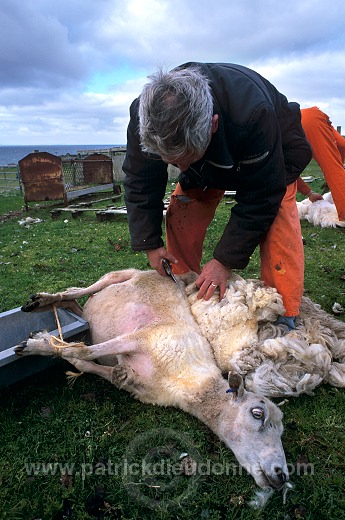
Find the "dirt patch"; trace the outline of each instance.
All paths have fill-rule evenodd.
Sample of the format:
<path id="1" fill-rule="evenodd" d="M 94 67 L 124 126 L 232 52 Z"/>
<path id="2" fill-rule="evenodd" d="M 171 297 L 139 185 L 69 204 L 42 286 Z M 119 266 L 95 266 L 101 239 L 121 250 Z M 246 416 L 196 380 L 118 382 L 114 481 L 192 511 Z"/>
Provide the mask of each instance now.
<path id="1" fill-rule="evenodd" d="M 12 211 L 8 213 L 1 215 L 0 216 L 0 223 L 4 222 L 11 219 L 21 217 L 23 214 L 28 213 L 24 210 L 20 210 L 16 211 Z"/>

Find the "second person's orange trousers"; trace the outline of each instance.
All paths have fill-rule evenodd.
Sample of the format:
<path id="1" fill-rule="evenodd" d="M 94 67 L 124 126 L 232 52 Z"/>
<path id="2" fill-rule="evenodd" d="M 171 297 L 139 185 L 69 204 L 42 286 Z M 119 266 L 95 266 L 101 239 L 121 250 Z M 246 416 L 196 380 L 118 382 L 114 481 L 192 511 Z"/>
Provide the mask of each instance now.
<path id="1" fill-rule="evenodd" d="M 345 172 L 344 168 L 345 152 L 345 140 L 333 126 L 327 114 L 326 114 L 316 107 L 301 109 L 302 124 L 306 137 L 312 147 L 313 157 L 319 165 L 324 175 L 327 184 L 331 192 L 338 214 L 339 220 L 345 221 Z"/>

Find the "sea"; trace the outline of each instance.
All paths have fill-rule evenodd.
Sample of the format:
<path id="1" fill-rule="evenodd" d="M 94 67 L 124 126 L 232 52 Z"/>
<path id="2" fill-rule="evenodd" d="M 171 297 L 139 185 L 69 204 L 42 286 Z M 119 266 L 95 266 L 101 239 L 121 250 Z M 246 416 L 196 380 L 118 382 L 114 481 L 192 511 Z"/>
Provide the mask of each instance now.
<path id="1" fill-rule="evenodd" d="M 12 164 L 17 165 L 18 161 L 34 151 L 44 152 L 48 152 L 54 155 L 60 156 L 69 154 L 73 156 L 78 154 L 78 152 L 88 151 L 109 149 L 115 147 L 125 145 L 103 144 L 102 145 L 96 144 L 92 144 L 90 145 L 32 145 L 10 146 L 0 145 L 0 166 L 6 166 Z"/>

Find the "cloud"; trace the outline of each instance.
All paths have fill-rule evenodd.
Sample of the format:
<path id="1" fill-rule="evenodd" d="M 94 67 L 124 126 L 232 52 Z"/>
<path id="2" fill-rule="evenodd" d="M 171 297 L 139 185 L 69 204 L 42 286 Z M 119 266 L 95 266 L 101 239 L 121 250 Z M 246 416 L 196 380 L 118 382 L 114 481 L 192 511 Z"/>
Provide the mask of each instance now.
<path id="1" fill-rule="evenodd" d="M 130 101 L 139 94 L 146 77 L 160 66 L 170 68 L 187 61 L 220 61 L 240 63 L 259 71 L 290 99 L 298 100 L 302 106 L 317 105 L 329 112 L 335 124 L 345 126 L 344 85 L 345 33 L 343 29 L 343 0 L 326 3 L 322 0 L 307 0 L 281 3 L 274 0 L 219 0 L 215 2 L 206 0 L 90 0 L 2 0 L 0 6 L 2 29 L 0 33 L 0 144 L 62 143 L 93 144 L 125 143 Z"/>
<path id="2" fill-rule="evenodd" d="M 329 5 L 317 0 L 298 2 L 293 9 L 290 2 L 277 6 L 276 0 L 244 0 L 237 2 L 226 0 L 218 0 L 216 7 L 210 0 L 173 0 L 128 0 L 119 10 L 117 4 L 107 13 L 107 17 L 99 21 L 94 34 L 94 48 L 100 51 L 106 47 L 108 51 L 107 55 L 114 59 L 118 53 L 132 64 L 153 67 L 161 63 L 172 66 L 189 60 L 212 61 L 231 61 L 241 63 L 281 55 L 288 56 L 297 52 L 304 53 L 323 48 L 327 46 L 332 49 L 344 41 L 343 21 L 339 13 L 340 2 L 336 1 Z"/>
<path id="3" fill-rule="evenodd" d="M 313 106 L 317 106 L 328 114 L 334 122 L 335 126 L 345 124 L 344 113 L 345 104 L 344 93 L 344 74 L 343 70 L 344 56 L 343 52 L 334 52 L 308 53 L 301 55 L 295 55 L 289 58 L 281 59 L 275 58 L 263 64 L 253 62 L 252 67 L 264 76 L 270 79 L 270 81 L 290 99 L 299 102 L 302 108 Z"/>
<path id="4" fill-rule="evenodd" d="M 31 103 L 19 103 L 11 104 L 9 108 L 0 107 L 0 135 L 6 135 L 10 144 L 15 138 L 24 144 L 56 144 L 61 143 L 74 144 L 125 144 L 125 130 L 128 123 L 130 103 L 141 89 L 146 78 L 137 81 L 128 81 L 122 85 L 122 89 L 110 94 L 88 93 L 82 93 L 77 96 L 72 92 L 62 92 L 43 103 L 38 100 L 34 101 L 37 93 L 28 91 L 26 97 L 32 99 Z M 8 92 L 8 98 L 17 96 L 16 90 Z"/>
<path id="5" fill-rule="evenodd" d="M 55 17 L 45 15 L 38 9 L 32 10 L 35 6 L 33 1 L 22 2 L 7 0 L 2 0 L 0 8 L 1 12 L 0 53 L 0 81 L 3 88 L 14 87 L 21 88 L 34 87 L 39 89 L 43 87 L 49 90 L 54 90 L 74 85 L 80 81 L 80 77 L 87 72 L 83 57 L 76 46 L 69 41 L 67 28 Z"/>

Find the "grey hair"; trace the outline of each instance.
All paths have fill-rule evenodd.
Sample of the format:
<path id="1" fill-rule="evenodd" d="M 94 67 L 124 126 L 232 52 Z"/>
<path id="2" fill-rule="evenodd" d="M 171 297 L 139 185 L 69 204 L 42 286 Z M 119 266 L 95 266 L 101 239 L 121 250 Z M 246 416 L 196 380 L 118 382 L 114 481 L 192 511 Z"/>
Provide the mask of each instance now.
<path id="1" fill-rule="evenodd" d="M 141 146 L 143 151 L 157 154 L 163 157 L 168 157 L 173 162 L 181 157 L 189 157 L 202 154 L 206 149 L 211 132 L 213 109 L 212 93 L 207 79 L 197 67 L 184 68 L 177 68 L 165 73 L 161 69 L 149 77 L 151 81 L 145 85 L 140 96 L 139 111 L 139 127 Z"/>

